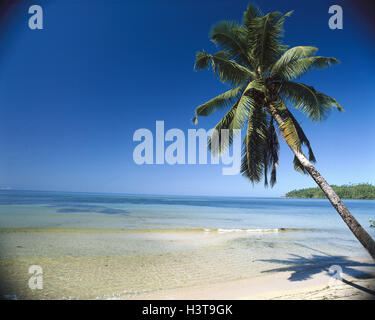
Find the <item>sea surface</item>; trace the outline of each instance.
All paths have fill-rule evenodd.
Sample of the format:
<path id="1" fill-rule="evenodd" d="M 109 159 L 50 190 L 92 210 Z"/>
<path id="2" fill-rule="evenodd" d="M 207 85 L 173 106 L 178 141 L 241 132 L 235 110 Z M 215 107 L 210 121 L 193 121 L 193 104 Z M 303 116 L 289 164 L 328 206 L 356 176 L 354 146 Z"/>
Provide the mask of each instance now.
<path id="1" fill-rule="evenodd" d="M 0 190 L 0 293 L 4 298 L 51 299 L 91 299 L 132 298 L 156 291 L 259 276 L 280 271 L 295 271 L 298 278 L 298 265 L 312 266 L 321 265 L 324 269 L 329 264 L 345 261 L 350 265 L 350 257 L 368 256 L 366 252 L 328 201 L 323 199 L 162 196 L 22 191 Z M 349 209 L 371 236 L 375 238 L 375 230 L 370 228 L 369 218 L 375 218 L 375 200 L 344 200 Z M 43 290 L 31 290 L 28 286 L 31 275 L 28 268 L 32 265 L 40 265 L 43 270 Z"/>

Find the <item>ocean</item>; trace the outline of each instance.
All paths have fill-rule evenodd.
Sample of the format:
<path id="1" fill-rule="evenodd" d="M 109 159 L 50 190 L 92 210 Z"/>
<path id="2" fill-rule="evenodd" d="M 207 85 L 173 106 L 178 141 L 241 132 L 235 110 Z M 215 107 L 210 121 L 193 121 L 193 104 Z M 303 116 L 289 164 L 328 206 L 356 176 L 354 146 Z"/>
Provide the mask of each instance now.
<path id="1" fill-rule="evenodd" d="M 284 271 L 299 265 L 320 265 L 325 268 L 330 264 L 344 260 L 350 263 L 350 257 L 367 256 L 366 252 L 327 200 L 317 199 L 167 196 L 25 191 L 2 190 L 0 195 L 0 294 L 4 297 L 40 299 L 103 299 L 116 297 L 131 298 L 161 290 L 185 287 L 260 276 L 268 273 Z M 370 228 L 369 218 L 375 218 L 375 200 L 344 200 L 349 209 L 371 236 L 375 238 L 375 230 Z M 42 266 L 44 278 L 44 290 L 31 290 L 27 285 L 30 275 L 27 268 L 32 265 Z"/>

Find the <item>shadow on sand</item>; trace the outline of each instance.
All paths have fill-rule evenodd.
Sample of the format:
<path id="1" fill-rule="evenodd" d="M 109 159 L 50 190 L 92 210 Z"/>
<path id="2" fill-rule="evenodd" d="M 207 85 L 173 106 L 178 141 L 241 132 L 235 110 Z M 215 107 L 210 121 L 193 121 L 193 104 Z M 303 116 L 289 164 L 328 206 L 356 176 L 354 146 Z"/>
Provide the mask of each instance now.
<path id="1" fill-rule="evenodd" d="M 347 257 L 341 256 L 322 255 L 314 254 L 309 258 L 298 255 L 292 254 L 291 258 L 283 260 L 275 259 L 262 259 L 260 261 L 285 265 L 285 267 L 280 267 L 263 271 L 263 273 L 290 271 L 292 275 L 287 279 L 290 281 L 301 281 L 311 279 L 313 275 L 323 272 L 327 272 L 327 274 L 332 275 L 330 271 L 330 267 L 336 265 L 342 268 L 342 282 L 343 282 L 357 289 L 367 293 L 375 297 L 375 291 L 364 287 L 343 278 L 346 275 L 358 279 L 374 279 L 375 283 L 375 263 L 364 263 L 352 260 Z M 368 271 L 363 270 L 364 268 Z"/>

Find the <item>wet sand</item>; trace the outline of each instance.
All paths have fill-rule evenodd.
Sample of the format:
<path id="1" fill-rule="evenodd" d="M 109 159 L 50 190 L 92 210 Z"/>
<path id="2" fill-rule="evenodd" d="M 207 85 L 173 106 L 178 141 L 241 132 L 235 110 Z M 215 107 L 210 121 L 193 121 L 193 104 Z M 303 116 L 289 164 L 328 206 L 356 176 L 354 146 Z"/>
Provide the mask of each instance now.
<path id="1" fill-rule="evenodd" d="M 144 294 L 136 299 L 178 300 L 180 299 L 187 300 L 354 300 L 358 299 L 365 300 L 375 300 L 375 273 L 372 278 L 362 279 L 349 276 L 344 274 L 343 279 L 334 281 L 328 273 L 322 271 L 310 278 L 299 281 L 291 281 L 292 272 L 282 272 L 268 276 L 257 277 L 253 278 L 214 284 L 207 286 L 200 286 L 189 288 L 169 290 L 163 291 L 156 294 Z M 359 268 L 363 270 L 367 268 Z"/>
<path id="2" fill-rule="evenodd" d="M 327 288 L 330 277 L 327 272 L 331 265 L 342 265 L 345 277 L 355 282 L 362 281 L 367 286 L 375 281 L 362 279 L 375 276 L 375 264 L 364 257 L 352 257 L 336 256 L 289 240 L 300 231 L 252 234 L 237 232 L 228 233 L 206 232 L 199 230 L 175 230 L 143 231 L 57 228 L 23 229 L 0 229 L 0 278 L 1 285 L 0 294 L 3 298 L 32 299 L 255 299 L 304 298 L 308 299 L 341 298 L 347 295 L 355 297 L 359 295 L 361 290 L 353 291 L 355 287 L 345 284 L 343 290 L 333 292 L 331 288 Z M 27 285 L 31 276 L 28 272 L 30 265 L 40 265 L 43 269 L 43 290 L 31 290 Z"/>

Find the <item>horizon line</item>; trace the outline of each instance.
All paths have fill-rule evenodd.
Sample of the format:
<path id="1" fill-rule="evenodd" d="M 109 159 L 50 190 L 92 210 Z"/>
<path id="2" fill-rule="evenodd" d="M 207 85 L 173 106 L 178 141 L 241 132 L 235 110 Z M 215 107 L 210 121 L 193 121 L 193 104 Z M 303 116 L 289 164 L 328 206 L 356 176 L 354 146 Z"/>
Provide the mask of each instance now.
<path id="1" fill-rule="evenodd" d="M 286 195 L 272 196 L 262 196 L 228 195 L 207 195 L 203 194 L 199 195 L 185 194 L 163 194 L 141 193 L 137 193 L 115 192 L 111 192 L 89 191 L 78 191 L 56 190 L 44 190 L 28 189 L 6 188 L 0 188 L 0 192 L 5 191 L 10 191 L 33 192 L 48 192 L 55 193 L 53 192 L 70 193 L 93 194 L 117 195 L 122 196 L 120 195 L 127 196 L 152 196 L 175 197 L 181 196 L 188 197 L 216 197 L 239 198 L 282 198 Z"/>

